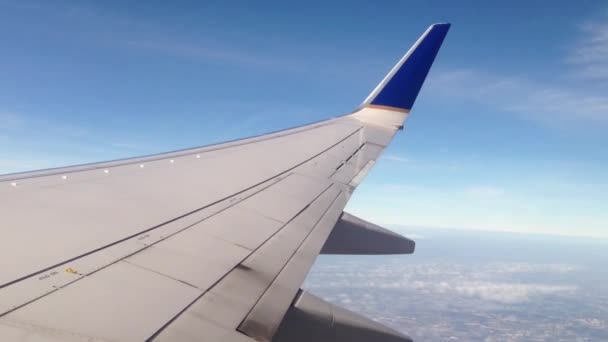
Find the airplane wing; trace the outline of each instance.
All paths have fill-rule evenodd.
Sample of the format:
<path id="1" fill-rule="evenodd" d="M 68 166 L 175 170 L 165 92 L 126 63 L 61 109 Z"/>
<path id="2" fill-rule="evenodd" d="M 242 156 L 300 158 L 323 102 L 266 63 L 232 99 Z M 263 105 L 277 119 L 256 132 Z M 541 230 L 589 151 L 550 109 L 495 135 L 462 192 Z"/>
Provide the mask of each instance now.
<path id="1" fill-rule="evenodd" d="M 414 242 L 342 211 L 349 198 L 404 123 L 449 28 L 449 24 L 435 24 L 428 29 L 355 112 L 337 118 L 269 134 L 221 144 L 136 158 L 0 176 L 0 341 L 409 341 L 408 337 L 358 315 L 336 307 L 299 289 L 318 254 L 364 254 L 413 253 Z"/>

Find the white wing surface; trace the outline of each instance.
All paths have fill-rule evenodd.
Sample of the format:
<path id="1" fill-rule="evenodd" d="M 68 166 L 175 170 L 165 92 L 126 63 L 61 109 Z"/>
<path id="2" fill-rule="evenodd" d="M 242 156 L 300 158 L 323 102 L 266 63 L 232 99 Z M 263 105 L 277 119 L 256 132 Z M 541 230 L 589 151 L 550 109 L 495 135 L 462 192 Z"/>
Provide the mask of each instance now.
<path id="1" fill-rule="evenodd" d="M 404 123 L 450 25 L 438 24 L 431 26 L 360 107 L 354 113 L 318 123 L 228 143 L 131 159 L 0 176 L 0 341 L 270 341 L 290 333 L 285 314 L 298 308 L 299 299 L 307 299 L 298 291 L 316 257 L 323 248 L 324 253 L 412 253 L 413 242 L 342 212 L 352 193 Z M 347 325 L 406 340 L 404 335 L 344 319 Z"/>

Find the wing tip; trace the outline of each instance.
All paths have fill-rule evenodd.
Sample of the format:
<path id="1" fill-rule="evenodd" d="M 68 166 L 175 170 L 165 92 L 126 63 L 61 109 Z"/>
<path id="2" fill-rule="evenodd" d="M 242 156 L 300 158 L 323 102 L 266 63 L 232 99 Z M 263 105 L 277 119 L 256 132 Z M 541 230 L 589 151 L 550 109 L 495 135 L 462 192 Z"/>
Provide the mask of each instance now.
<path id="1" fill-rule="evenodd" d="M 362 104 L 360 108 L 373 105 L 378 106 L 390 107 L 409 111 L 412 107 L 449 29 L 452 25 L 447 22 L 431 24 L 429 27 L 393 68 Z"/>

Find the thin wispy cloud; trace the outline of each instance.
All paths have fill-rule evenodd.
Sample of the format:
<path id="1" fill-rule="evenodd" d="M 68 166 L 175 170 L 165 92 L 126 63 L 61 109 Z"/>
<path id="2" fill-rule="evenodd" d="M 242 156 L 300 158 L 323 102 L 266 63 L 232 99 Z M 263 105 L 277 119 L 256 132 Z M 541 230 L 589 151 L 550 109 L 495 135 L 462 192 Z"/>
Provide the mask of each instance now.
<path id="1" fill-rule="evenodd" d="M 403 156 L 398 155 L 394 154 L 387 154 L 383 156 L 382 159 L 395 162 L 406 163 L 411 161 L 411 160 Z"/>
<path id="2" fill-rule="evenodd" d="M 582 37 L 573 47 L 570 54 L 566 60 L 576 68 L 575 75 L 592 80 L 608 80 L 608 20 L 602 21 L 587 22 L 580 26 Z"/>
<path id="3" fill-rule="evenodd" d="M 416 241 L 421 240 L 426 240 L 430 239 L 428 236 L 415 233 L 411 233 L 405 232 L 401 234 L 405 236 L 408 238 Z"/>
<path id="4" fill-rule="evenodd" d="M 93 127 L 59 120 L 53 120 L 52 116 L 44 117 L 6 111 L 8 112 L 0 112 L 0 174 L 5 174 L 70 165 L 98 161 L 104 158 L 95 156 L 105 155 L 114 151 L 126 151 L 141 150 L 141 146 L 132 141 L 122 140 L 113 141 L 115 137 L 110 134 L 103 134 L 97 129 Z M 48 140 L 39 140 L 37 135 L 44 132 Z"/>
<path id="5" fill-rule="evenodd" d="M 23 10 L 38 10 L 43 8 L 44 7 L 40 4 L 33 2 L 14 1 L 6 0 L 0 0 L 0 7 L 16 9 Z"/>
<path id="6" fill-rule="evenodd" d="M 598 91 L 581 89 L 575 86 L 568 86 L 567 82 L 557 85 L 536 81 L 522 77 L 493 74 L 482 71 L 470 69 L 446 71 L 433 77 L 429 83 L 429 87 L 438 95 L 482 104 L 495 109 L 515 113 L 524 118 L 541 122 L 550 125 L 559 125 L 563 123 L 580 122 L 578 123 L 608 125 L 608 94 Z"/>
<path id="7" fill-rule="evenodd" d="M 312 44 L 306 47 L 301 45 L 295 46 L 286 45 L 279 49 L 270 45 L 271 52 L 258 45 L 254 48 L 243 45 L 235 45 L 223 42 L 219 43 L 209 40 L 190 41 L 176 37 L 163 37 L 143 38 L 134 36 L 116 44 L 120 46 L 150 54 L 163 55 L 207 64 L 211 63 L 215 64 L 228 65 L 255 70 L 261 70 L 283 74 L 310 77 L 317 79 L 329 77 L 344 80 L 360 81 L 362 72 L 361 65 L 370 63 L 370 60 L 353 58 L 345 60 L 343 55 L 332 56 L 333 51 L 326 47 Z M 331 56 L 327 58 L 319 57 L 327 55 Z M 378 61 L 371 61 L 372 64 Z"/>
<path id="8" fill-rule="evenodd" d="M 117 141 L 119 142 L 114 142 L 110 144 L 111 146 L 122 149 L 133 150 L 138 150 L 142 149 L 142 146 L 136 143 L 131 142 L 127 142 Z"/>
<path id="9" fill-rule="evenodd" d="M 210 44 L 174 43 L 157 39 L 155 40 L 132 40 L 126 41 L 126 45 L 132 48 L 171 55 L 186 58 L 218 62 L 224 64 L 235 64 L 249 67 L 278 69 L 282 70 L 294 68 L 294 66 L 283 61 L 271 58 L 267 56 L 257 56 L 242 50 L 236 49 L 232 50 L 225 46 L 218 46 Z"/>
<path id="10" fill-rule="evenodd" d="M 5 132 L 11 130 L 20 129 L 25 125 L 26 121 L 24 117 L 13 113 L 7 112 L 0 112 L 0 120 L 1 124 L 0 128 L 0 132 Z"/>
<path id="11" fill-rule="evenodd" d="M 604 329 L 608 328 L 608 320 L 604 320 L 596 318 L 584 318 L 582 319 L 577 319 L 576 321 L 584 327 L 588 328 L 597 329 Z"/>
<path id="12" fill-rule="evenodd" d="M 580 269 L 578 266 L 571 264 L 556 263 L 550 264 L 542 264 L 532 263 L 521 262 L 517 263 L 491 263 L 487 265 L 488 272 L 499 273 L 555 273 L 560 274 L 571 273 Z"/>
<path id="13" fill-rule="evenodd" d="M 569 44 L 564 42 L 564 47 L 569 46 L 568 52 L 560 58 L 565 61 L 564 69 L 553 80 L 536 79 L 532 76 L 524 75 L 503 74 L 471 68 L 452 69 L 437 73 L 430 78 L 428 86 L 437 93 L 443 96 L 470 101 L 503 111 L 515 113 L 524 118 L 541 122 L 550 126 L 563 126 L 570 123 L 608 125 L 608 94 L 599 87 L 597 82 L 580 82 L 585 80 L 608 81 L 608 20 L 604 21 L 589 21 L 580 25 L 581 37 L 576 41 Z M 578 80 L 572 79 L 573 74 Z"/>
<path id="14" fill-rule="evenodd" d="M 86 136 L 89 132 L 89 129 L 83 126 L 61 121 L 53 121 L 45 118 L 41 118 L 10 112 L 0 112 L 0 134 L 7 136 L 17 136 L 33 132 L 38 132 L 42 131 L 57 136 L 79 138 Z"/>

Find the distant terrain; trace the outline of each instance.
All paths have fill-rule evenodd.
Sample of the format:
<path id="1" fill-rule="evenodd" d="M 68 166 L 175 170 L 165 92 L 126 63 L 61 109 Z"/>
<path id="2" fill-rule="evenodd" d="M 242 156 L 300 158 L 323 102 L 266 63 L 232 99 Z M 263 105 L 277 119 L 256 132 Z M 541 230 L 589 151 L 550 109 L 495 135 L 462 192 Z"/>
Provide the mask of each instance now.
<path id="1" fill-rule="evenodd" d="M 327 300 L 372 318 L 410 335 L 416 341 L 608 341 L 608 240 L 516 234 L 430 229 L 409 229 L 400 226 L 396 230 L 412 237 L 418 242 L 415 255 L 395 256 L 320 256 L 304 285 L 311 292 Z"/>

